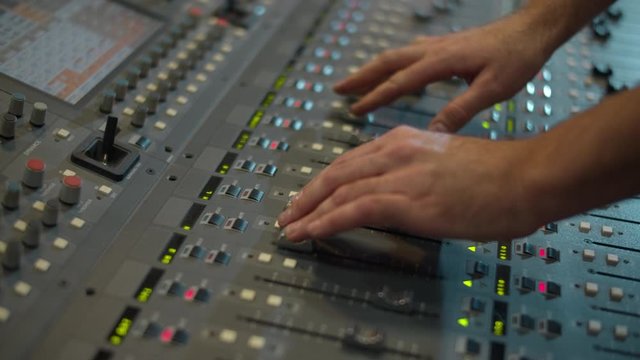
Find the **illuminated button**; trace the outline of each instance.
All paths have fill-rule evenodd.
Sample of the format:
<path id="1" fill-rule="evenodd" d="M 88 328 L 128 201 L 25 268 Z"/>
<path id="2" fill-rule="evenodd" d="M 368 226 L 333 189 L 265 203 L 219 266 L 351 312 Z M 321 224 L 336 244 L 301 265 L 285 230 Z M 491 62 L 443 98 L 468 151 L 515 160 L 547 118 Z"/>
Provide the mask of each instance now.
<path id="1" fill-rule="evenodd" d="M 254 290 L 250 289 L 244 289 L 240 292 L 239 296 L 242 300 L 249 301 L 254 301 L 256 296 L 256 292 Z"/>
<path id="2" fill-rule="evenodd" d="M 182 296 L 185 290 L 185 286 L 179 282 L 177 281 L 172 281 L 167 291 L 167 294 L 175 296 Z"/>
<path id="3" fill-rule="evenodd" d="M 8 321 L 10 317 L 11 313 L 10 310 L 4 307 L 0 306 L 0 323 L 4 323 Z"/>
<path id="4" fill-rule="evenodd" d="M 455 344 L 455 351 L 457 354 L 469 356 L 470 355 L 472 356 L 479 355 L 481 351 L 481 344 L 478 342 L 467 337 L 459 337 Z"/>
<path id="5" fill-rule="evenodd" d="M 624 292 L 622 288 L 618 287 L 611 287 L 609 292 L 609 296 L 612 301 L 614 301 L 618 302 L 622 300 L 624 296 Z"/>
<path id="6" fill-rule="evenodd" d="M 28 296 L 30 293 L 32 288 L 31 285 L 23 281 L 18 281 L 14 286 L 14 290 L 17 295 L 24 297 Z"/>
<path id="7" fill-rule="evenodd" d="M 535 246 L 527 242 L 517 243 L 516 246 L 515 251 L 517 255 L 528 257 L 535 255 Z"/>
<path id="8" fill-rule="evenodd" d="M 274 307 L 278 307 L 282 305 L 283 300 L 281 296 L 275 295 L 269 295 L 266 300 L 266 303 L 270 306 Z"/>
<path id="9" fill-rule="evenodd" d="M 547 248 L 542 248 L 539 250 L 539 254 L 542 259 L 549 263 L 551 262 L 555 262 L 560 260 L 560 252 L 558 249 L 550 247 L 545 247 Z"/>
<path id="10" fill-rule="evenodd" d="M 164 328 L 161 333 L 160 336 L 160 341 L 167 344 L 171 342 L 173 338 L 175 331 L 176 330 L 172 327 L 168 326 L 169 327 Z"/>
<path id="11" fill-rule="evenodd" d="M 623 341 L 628 337 L 629 333 L 628 327 L 624 325 L 616 325 L 614 328 L 614 336 L 616 340 Z"/>
<path id="12" fill-rule="evenodd" d="M 218 251 L 215 257 L 214 262 L 219 264 L 226 265 L 224 266 L 228 265 L 231 259 L 231 254 L 225 251 Z"/>
<path id="13" fill-rule="evenodd" d="M 104 196 L 109 196 L 112 192 L 113 191 L 112 188 L 106 185 L 101 185 L 98 189 L 98 193 Z"/>
<path id="14" fill-rule="evenodd" d="M 208 290 L 204 288 L 199 288 L 196 292 L 194 299 L 196 301 L 204 303 L 209 301 L 211 295 L 209 290 Z"/>
<path id="15" fill-rule="evenodd" d="M 71 134 L 69 130 L 62 128 L 55 133 L 55 136 L 61 139 L 67 139 L 70 135 Z"/>
<path id="16" fill-rule="evenodd" d="M 538 324 L 538 331 L 544 336 L 548 338 L 553 338 L 562 335 L 562 325 L 558 322 L 554 320 L 548 319 L 543 319 Z"/>
<path id="17" fill-rule="evenodd" d="M 66 249 L 68 245 L 68 241 L 65 239 L 60 237 L 56 237 L 53 242 L 53 246 L 57 249 L 62 250 Z"/>
<path id="18" fill-rule="evenodd" d="M 237 198 L 240 194 L 242 190 L 242 188 L 236 185 L 230 185 L 226 186 L 222 186 L 220 190 L 222 194 L 230 197 Z"/>
<path id="19" fill-rule="evenodd" d="M 247 343 L 248 347 L 259 350 L 260 349 L 264 348 L 266 341 L 264 337 L 260 336 L 256 336 L 254 335 L 249 338 Z"/>
<path id="20" fill-rule="evenodd" d="M 581 222 L 580 221 L 579 227 L 579 231 L 583 233 L 589 233 L 591 230 L 591 224 L 588 222 L 583 222 L 585 221 Z"/>
<path id="21" fill-rule="evenodd" d="M 595 258 L 596 255 L 595 250 L 589 249 L 584 249 L 582 255 L 583 260 L 588 262 L 592 262 Z"/>
<path id="22" fill-rule="evenodd" d="M 257 202 L 261 202 L 264 196 L 264 192 L 260 190 L 256 189 L 246 189 L 243 193 L 241 197 L 242 199 Z"/>
<path id="23" fill-rule="evenodd" d="M 585 295 L 592 297 L 596 296 L 599 290 L 599 287 L 597 283 L 590 282 L 586 282 L 584 286 L 584 289 Z"/>
<path id="24" fill-rule="evenodd" d="M 183 297 L 186 301 L 193 301 L 195 297 L 197 291 L 197 287 L 191 287 L 185 291 Z"/>
<path id="25" fill-rule="evenodd" d="M 189 253 L 189 257 L 197 259 L 202 259 L 205 255 L 206 251 L 205 250 L 202 246 L 196 245 L 194 245 Z"/>
<path id="26" fill-rule="evenodd" d="M 159 130 L 163 130 L 166 129 L 166 123 L 162 121 L 157 121 L 156 123 L 155 121 L 154 127 Z"/>
<path id="27" fill-rule="evenodd" d="M 271 254 L 262 252 L 258 256 L 258 261 L 264 263 L 270 263 L 272 260 L 272 256 Z"/>
<path id="28" fill-rule="evenodd" d="M 172 338 L 171 337 L 171 342 L 175 344 L 185 344 L 188 342 L 189 336 L 188 332 L 184 329 L 179 328 L 175 330 L 175 331 Z"/>
<path id="29" fill-rule="evenodd" d="M 613 228 L 610 226 L 602 226 L 601 231 L 601 235 L 605 237 L 611 237 L 613 234 Z"/>
<path id="30" fill-rule="evenodd" d="M 266 176 L 272 177 L 276 174 L 278 169 L 275 165 L 269 164 L 260 164 L 256 170 L 256 174 Z"/>
<path id="31" fill-rule="evenodd" d="M 253 172 L 255 169 L 257 165 L 254 161 L 248 160 L 243 160 L 245 161 L 240 161 L 236 166 L 237 169 L 240 170 L 248 172 Z"/>
<path id="32" fill-rule="evenodd" d="M 558 227 L 556 223 L 549 223 L 545 225 L 543 231 L 548 234 L 555 233 L 559 232 L 558 231 Z"/>
<path id="33" fill-rule="evenodd" d="M 51 265 L 49 261 L 48 261 L 44 259 L 40 258 L 36 260 L 34 264 L 34 269 L 41 272 L 47 272 L 50 268 Z"/>
<path id="34" fill-rule="evenodd" d="M 220 333 L 219 336 L 219 340 L 225 343 L 234 343 L 237 339 L 237 332 L 232 330 L 227 329 L 223 329 Z"/>
<path id="35" fill-rule="evenodd" d="M 290 258 L 285 258 L 282 263 L 283 267 L 293 269 L 297 266 L 297 260 Z"/>
<path id="36" fill-rule="evenodd" d="M 618 255 L 616 254 L 607 254 L 606 259 L 606 261 L 607 265 L 612 266 L 617 266 L 620 260 Z"/>
<path id="37" fill-rule="evenodd" d="M 33 203 L 32 208 L 36 210 L 41 212 L 44 211 L 46 204 L 42 201 L 38 200 Z"/>
<path id="38" fill-rule="evenodd" d="M 25 232 L 28 226 L 28 223 L 22 220 L 16 220 L 14 224 L 14 229 L 21 232 Z"/>
<path id="39" fill-rule="evenodd" d="M 481 278 L 487 275 L 488 275 L 489 270 L 489 266 L 486 264 L 482 262 L 478 261 L 474 261 L 468 260 L 466 264 L 466 273 L 474 278 Z"/>
<path id="40" fill-rule="evenodd" d="M 225 227 L 231 230 L 242 232 L 246 231 L 247 227 L 248 227 L 249 223 L 248 221 L 240 218 L 233 218 L 228 220 L 227 221 L 227 225 L 225 225 Z"/>
<path id="41" fill-rule="evenodd" d="M 553 298 L 557 297 L 561 295 L 561 286 L 558 284 L 554 282 L 550 281 L 539 281 L 538 284 L 538 291 L 546 297 L 549 298 Z"/>
<path id="42" fill-rule="evenodd" d="M 73 228 L 80 229 L 84 227 L 86 223 L 86 221 L 80 218 L 76 217 L 75 217 L 71 220 L 70 224 Z"/>
<path id="43" fill-rule="evenodd" d="M 307 166 L 304 166 L 300 168 L 300 173 L 307 175 L 311 174 L 313 170 L 312 168 Z"/>
<path id="44" fill-rule="evenodd" d="M 526 332 L 531 331 L 535 329 L 535 322 L 534 318 L 526 314 L 514 314 L 511 319 L 511 323 L 516 330 L 520 332 Z"/>
<path id="45" fill-rule="evenodd" d="M 462 311 L 471 314 L 478 314 L 484 312 L 486 304 L 485 302 L 474 297 L 468 297 L 463 300 Z"/>
<path id="46" fill-rule="evenodd" d="M 589 320 L 587 323 L 587 333 L 590 335 L 595 336 L 599 334 L 602 330 L 602 325 L 601 321 L 595 320 Z"/>
<path id="47" fill-rule="evenodd" d="M 208 224 L 213 225 L 217 227 L 221 227 L 224 223 L 225 221 L 225 217 L 222 215 L 218 213 L 213 213 L 215 214 L 212 214 L 208 221 Z"/>
<path id="48" fill-rule="evenodd" d="M 520 291 L 525 292 L 530 292 L 535 290 L 536 288 L 536 281 L 528 277 L 523 276 L 516 279 L 516 284 Z"/>

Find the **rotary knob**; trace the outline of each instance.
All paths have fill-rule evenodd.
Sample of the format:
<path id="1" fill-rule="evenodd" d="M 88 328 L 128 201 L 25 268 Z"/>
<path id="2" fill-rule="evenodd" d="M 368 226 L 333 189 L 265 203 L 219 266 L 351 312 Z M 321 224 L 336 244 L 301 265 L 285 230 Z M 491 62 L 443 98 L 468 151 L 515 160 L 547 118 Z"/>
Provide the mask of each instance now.
<path id="1" fill-rule="evenodd" d="M 5 113 L 1 119 L 0 130 L 0 137 L 4 138 L 9 140 L 15 138 L 15 132 L 17 120 L 17 116 L 9 113 Z"/>
<path id="2" fill-rule="evenodd" d="M 62 183 L 62 187 L 59 194 L 59 200 L 63 203 L 69 205 L 73 205 L 77 204 L 80 200 L 82 182 L 80 177 L 75 175 L 70 176 L 64 176 Z"/>
<path id="3" fill-rule="evenodd" d="M 5 250 L 4 255 L 2 259 L 2 265 L 6 270 L 13 271 L 20 269 L 20 263 L 22 251 L 20 242 L 16 240 L 9 241 Z"/>
<path id="4" fill-rule="evenodd" d="M 142 56 L 139 62 L 140 76 L 140 78 L 146 78 L 148 75 L 149 71 L 152 66 L 152 61 L 151 57 L 147 56 Z"/>
<path id="5" fill-rule="evenodd" d="M 42 102 L 34 102 L 33 109 L 29 121 L 32 126 L 37 127 L 41 127 L 45 124 L 47 112 L 48 108 L 46 104 Z"/>
<path id="6" fill-rule="evenodd" d="M 9 111 L 7 112 L 15 116 L 20 118 L 23 114 L 24 110 L 24 104 L 26 99 L 25 95 L 24 95 L 20 93 L 14 93 L 11 98 L 9 106 Z"/>
<path id="7" fill-rule="evenodd" d="M 149 114 L 155 114 L 157 111 L 158 104 L 159 100 L 159 96 L 158 93 L 154 92 L 148 95 L 146 100 L 147 112 Z"/>
<path id="8" fill-rule="evenodd" d="M 148 110 L 147 106 L 143 105 L 138 105 L 134 113 L 131 121 L 131 125 L 135 127 L 141 128 L 144 126 L 146 119 Z"/>
<path id="9" fill-rule="evenodd" d="M 127 79 L 118 79 L 115 84 L 114 88 L 115 92 L 115 98 L 117 101 L 121 101 L 125 99 L 127 92 L 127 88 L 129 87 Z"/>
<path id="10" fill-rule="evenodd" d="M 60 205 L 55 199 L 51 199 L 46 202 L 43 212 L 42 219 L 43 225 L 50 227 L 56 226 L 58 222 L 59 210 Z"/>
<path id="11" fill-rule="evenodd" d="M 28 248 L 33 249 L 37 248 L 40 244 L 41 230 L 41 223 L 35 220 L 31 220 L 28 224 L 21 242 L 25 245 L 24 246 Z"/>
<path id="12" fill-rule="evenodd" d="M 23 174 L 22 183 L 27 187 L 35 189 L 39 188 L 43 185 L 44 179 L 45 164 L 43 160 L 36 158 L 27 160 Z"/>
<path id="13" fill-rule="evenodd" d="M 163 56 L 163 51 L 161 47 L 156 45 L 152 47 L 149 51 L 149 57 L 151 61 L 151 67 L 154 67 L 158 66 L 160 58 Z"/>
<path id="14" fill-rule="evenodd" d="M 134 67 L 128 70 L 127 74 L 128 88 L 131 89 L 135 89 L 141 76 L 141 71 L 138 67 Z"/>
<path id="15" fill-rule="evenodd" d="M 158 98 L 160 102 L 164 102 L 166 101 L 169 90 L 169 84 L 168 80 L 160 80 L 157 86 L 157 90 Z"/>
<path id="16" fill-rule="evenodd" d="M 101 104 L 99 109 L 102 113 L 106 114 L 110 114 L 113 110 L 113 106 L 116 98 L 116 92 L 112 90 L 108 90 L 104 92 Z"/>
<path id="17" fill-rule="evenodd" d="M 20 197 L 20 187 L 17 181 L 13 181 L 8 182 L 2 202 L 2 206 L 9 210 L 14 210 L 19 207 Z"/>

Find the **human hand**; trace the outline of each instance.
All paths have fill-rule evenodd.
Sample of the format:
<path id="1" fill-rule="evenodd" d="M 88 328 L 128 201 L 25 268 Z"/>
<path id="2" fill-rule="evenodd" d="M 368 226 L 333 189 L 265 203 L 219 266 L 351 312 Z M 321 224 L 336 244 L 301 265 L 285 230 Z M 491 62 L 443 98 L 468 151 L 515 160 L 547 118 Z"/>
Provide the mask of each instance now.
<path id="1" fill-rule="evenodd" d="M 540 224 L 530 207 L 532 194 L 527 193 L 528 169 L 532 140 L 501 142 L 424 131 L 402 126 L 341 156 L 304 187 L 292 204 L 278 219 L 289 240 L 298 242 L 307 238 L 323 238 L 348 229 L 363 226 L 401 229 L 405 232 L 420 236 L 456 238 L 472 238 L 477 240 L 508 239 L 525 235 L 535 230 Z"/>
<path id="2" fill-rule="evenodd" d="M 455 132 L 480 111 L 515 94 L 534 76 L 551 54 L 546 43 L 543 29 L 531 28 L 526 11 L 482 27 L 443 36 L 420 37 L 406 47 L 385 51 L 354 74 L 337 84 L 334 89 L 338 94 L 364 96 L 351 107 L 351 111 L 358 116 L 390 103 L 402 96 L 416 91 L 431 83 L 457 77 L 465 80 L 470 85 L 466 91 L 443 108 L 431 122 L 428 129 L 443 132 Z"/>

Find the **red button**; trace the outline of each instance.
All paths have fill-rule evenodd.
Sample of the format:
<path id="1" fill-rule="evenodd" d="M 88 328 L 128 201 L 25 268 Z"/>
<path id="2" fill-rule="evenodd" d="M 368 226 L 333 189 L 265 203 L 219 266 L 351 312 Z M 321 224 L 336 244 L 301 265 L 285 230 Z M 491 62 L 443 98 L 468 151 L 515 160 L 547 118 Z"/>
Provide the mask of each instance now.
<path id="1" fill-rule="evenodd" d="M 41 172 L 45 170 L 45 164 L 43 160 L 37 158 L 33 158 L 28 160 L 26 165 L 29 170 L 36 172 Z"/>
<path id="2" fill-rule="evenodd" d="M 78 176 L 74 176 L 76 175 L 72 176 L 66 176 L 64 177 L 63 182 L 65 186 L 73 188 L 77 188 L 81 187 L 81 178 Z"/>
<path id="3" fill-rule="evenodd" d="M 203 15 L 203 11 L 202 8 L 193 6 L 189 10 L 189 15 L 193 17 L 200 17 Z"/>

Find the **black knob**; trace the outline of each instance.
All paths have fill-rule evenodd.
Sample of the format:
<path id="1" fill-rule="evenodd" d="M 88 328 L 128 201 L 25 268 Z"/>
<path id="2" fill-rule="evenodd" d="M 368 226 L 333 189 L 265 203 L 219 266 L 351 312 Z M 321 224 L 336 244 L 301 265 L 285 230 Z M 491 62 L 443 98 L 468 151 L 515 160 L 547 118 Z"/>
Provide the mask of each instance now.
<path id="1" fill-rule="evenodd" d="M 2 265 L 6 270 L 10 271 L 14 271 L 20 269 L 20 264 L 22 252 L 22 246 L 19 241 L 14 239 L 8 242 L 5 251 L 4 255 L 2 259 Z"/>
<path id="2" fill-rule="evenodd" d="M 592 73 L 594 76 L 601 77 L 610 77 L 613 73 L 611 66 L 605 63 L 594 62 L 592 66 Z"/>
<path id="3" fill-rule="evenodd" d="M 47 112 L 48 108 L 46 104 L 42 102 L 34 102 L 33 109 L 29 121 L 32 126 L 37 127 L 41 127 L 45 124 Z"/>
<path id="4" fill-rule="evenodd" d="M 129 69 L 127 73 L 128 88 L 130 89 L 134 89 L 137 87 L 138 81 L 141 76 L 141 71 L 138 67 L 134 67 L 130 69 Z"/>
<path id="5" fill-rule="evenodd" d="M 152 47 L 149 51 L 149 57 L 151 61 L 151 66 L 154 67 L 158 66 L 159 62 L 159 60 L 162 56 L 163 51 L 162 51 L 161 47 L 156 45 Z"/>
<path id="6" fill-rule="evenodd" d="M 116 97 L 116 92 L 112 90 L 108 90 L 104 92 L 101 104 L 100 105 L 100 111 L 105 114 L 109 114 L 113 111 L 113 107 Z"/>
<path id="7" fill-rule="evenodd" d="M 160 80 L 157 86 L 157 90 L 158 98 L 160 102 L 164 102 L 166 101 L 169 90 L 170 85 L 168 80 Z"/>
<path id="8" fill-rule="evenodd" d="M 0 127 L 0 137 L 4 138 L 9 140 L 15 138 L 15 131 L 16 127 L 17 119 L 16 115 L 8 113 L 4 113 Z"/>
<path id="9" fill-rule="evenodd" d="M 146 119 L 148 110 L 147 106 L 143 105 L 138 105 L 133 115 L 133 117 L 131 121 L 131 125 L 135 127 L 141 128 L 144 126 Z"/>
<path id="10" fill-rule="evenodd" d="M 59 210 L 60 205 L 58 201 L 54 199 L 51 199 L 46 202 L 43 212 L 42 217 L 42 222 L 44 226 L 51 227 L 56 226 L 58 222 Z"/>
<path id="11" fill-rule="evenodd" d="M 24 110 L 24 105 L 26 98 L 22 93 L 14 93 L 11 98 L 9 106 L 9 111 L 7 112 L 15 116 L 20 118 L 23 114 Z"/>
<path id="12" fill-rule="evenodd" d="M 115 84 L 114 88 L 115 94 L 115 99 L 118 101 L 122 101 L 125 99 L 127 92 L 127 88 L 129 87 L 127 79 L 118 79 Z"/>
<path id="13" fill-rule="evenodd" d="M 25 245 L 24 246 L 28 248 L 33 249 L 37 248 L 40 244 L 41 228 L 41 223 L 35 220 L 31 220 L 28 224 L 21 242 Z"/>
<path id="14" fill-rule="evenodd" d="M 140 76 L 140 78 L 146 78 L 148 75 L 149 71 L 152 66 L 152 59 L 148 56 L 142 56 L 139 62 Z"/>
<path id="15" fill-rule="evenodd" d="M 154 114 L 157 112 L 157 108 L 159 100 L 159 96 L 157 92 L 153 92 L 148 95 L 145 104 L 146 102 L 147 110 L 148 114 Z"/>
<path id="16" fill-rule="evenodd" d="M 20 197 L 20 186 L 18 182 L 14 181 L 9 181 L 2 201 L 2 205 L 9 210 L 14 210 L 19 207 Z"/>

